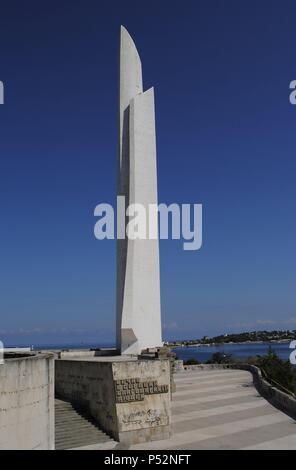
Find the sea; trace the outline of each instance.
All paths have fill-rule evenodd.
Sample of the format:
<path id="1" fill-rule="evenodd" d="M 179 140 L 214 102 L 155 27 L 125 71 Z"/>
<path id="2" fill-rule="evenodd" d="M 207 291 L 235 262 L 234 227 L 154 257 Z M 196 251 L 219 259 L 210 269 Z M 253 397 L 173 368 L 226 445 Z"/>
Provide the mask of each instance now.
<path id="1" fill-rule="evenodd" d="M 290 342 L 262 342 L 258 343 L 237 343 L 213 345 L 187 346 L 180 346 L 171 349 L 176 353 L 178 359 L 186 360 L 194 358 L 198 360 L 199 362 L 204 363 L 216 352 L 220 352 L 241 360 L 258 355 L 262 356 L 268 353 L 270 347 L 282 360 L 289 360 L 289 356 L 293 350 L 289 348 Z M 33 345 L 33 350 L 48 349 L 46 350 L 65 349 L 75 349 L 104 348 L 112 348 L 116 346 L 111 342 L 107 343 L 72 343 L 50 344 L 37 344 Z"/>
<path id="2" fill-rule="evenodd" d="M 204 364 L 215 352 L 220 352 L 241 360 L 247 359 L 252 356 L 262 356 L 267 354 L 270 347 L 282 360 L 289 360 L 290 355 L 293 350 L 289 348 L 290 342 L 281 343 L 283 342 L 264 342 L 260 343 L 240 343 L 226 344 L 212 345 L 188 346 L 177 347 L 172 349 L 176 354 L 178 359 L 185 360 L 193 358 Z"/>

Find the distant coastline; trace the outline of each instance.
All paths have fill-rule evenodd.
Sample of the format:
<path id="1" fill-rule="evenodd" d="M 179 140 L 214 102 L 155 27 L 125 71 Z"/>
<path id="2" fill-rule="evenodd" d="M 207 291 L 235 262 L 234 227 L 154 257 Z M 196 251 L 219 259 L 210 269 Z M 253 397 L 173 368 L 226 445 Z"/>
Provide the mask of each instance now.
<path id="1" fill-rule="evenodd" d="M 282 344 L 289 343 L 293 340 L 289 339 L 284 339 L 282 340 L 275 340 L 265 341 L 261 340 L 259 341 L 252 341 L 232 342 L 202 343 L 183 344 L 177 345 L 169 343 L 167 345 L 170 347 L 176 348 L 191 347 L 212 346 L 233 345 L 237 345 L 258 344 Z"/>
<path id="2" fill-rule="evenodd" d="M 270 345 L 277 344 L 287 344 L 296 339 L 296 330 L 282 330 L 264 331 L 255 331 L 240 333 L 235 333 L 227 334 L 211 337 L 205 336 L 201 338 L 189 339 L 177 339 L 164 341 L 165 345 L 171 348 L 196 347 L 207 346 L 213 347 L 231 345 L 257 345 L 270 343 Z M 80 340 L 82 341 L 69 341 L 65 342 L 59 341 L 55 342 L 42 342 L 34 341 L 25 343 L 24 341 L 18 342 L 7 342 L 4 347 L 31 347 L 36 350 L 45 349 L 85 349 L 96 348 L 115 347 L 115 342 L 110 341 L 94 342 Z"/>
<path id="3" fill-rule="evenodd" d="M 288 361 L 292 350 L 290 348 L 290 341 L 286 340 L 264 342 L 260 341 L 229 343 L 215 343 L 185 346 L 185 345 L 174 346 L 170 349 L 175 353 L 177 358 L 185 360 L 195 359 L 202 363 L 204 363 L 210 359 L 213 355 L 218 352 L 235 359 L 248 361 L 251 358 L 267 355 L 270 349 L 279 357 L 283 360 Z"/>
<path id="4" fill-rule="evenodd" d="M 288 343 L 296 339 L 296 330 L 280 330 L 268 331 L 264 330 L 262 331 L 255 331 L 240 333 L 225 334 L 213 337 L 205 336 L 199 339 L 185 339 L 165 342 L 167 346 L 172 348 L 181 347 L 187 347 L 214 346 L 230 344 L 239 344 L 243 345 L 248 344 L 259 344 L 268 343 L 272 344 L 277 343 Z"/>

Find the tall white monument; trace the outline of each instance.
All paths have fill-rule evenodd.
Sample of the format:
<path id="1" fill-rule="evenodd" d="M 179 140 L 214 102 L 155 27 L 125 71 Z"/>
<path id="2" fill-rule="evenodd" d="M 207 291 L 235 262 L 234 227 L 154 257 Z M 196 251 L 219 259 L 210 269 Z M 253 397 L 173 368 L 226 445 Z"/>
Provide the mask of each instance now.
<path id="1" fill-rule="evenodd" d="M 149 204 L 157 204 L 157 176 L 155 126 L 154 95 L 153 87 L 143 93 L 142 72 L 141 62 L 133 40 L 125 28 L 121 26 L 120 43 L 120 85 L 119 108 L 119 149 L 117 195 L 125 197 L 126 207 L 131 204 L 140 204 L 148 210 Z M 144 349 L 162 346 L 161 329 L 160 288 L 159 265 L 159 243 L 157 234 L 156 239 L 118 239 L 117 244 L 117 348 L 124 354 L 139 354 Z M 151 221 L 157 228 L 157 212 Z M 121 229 L 125 230 L 129 219 L 126 217 L 125 224 Z"/>

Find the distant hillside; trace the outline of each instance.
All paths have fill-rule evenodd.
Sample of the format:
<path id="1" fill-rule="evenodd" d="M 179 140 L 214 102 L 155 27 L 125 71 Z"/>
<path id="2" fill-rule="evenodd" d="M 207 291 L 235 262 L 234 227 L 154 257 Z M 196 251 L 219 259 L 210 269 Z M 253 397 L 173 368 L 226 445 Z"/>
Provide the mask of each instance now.
<path id="1" fill-rule="evenodd" d="M 296 330 L 280 330 L 268 331 L 262 330 L 264 331 L 256 331 L 239 333 L 227 334 L 211 337 L 204 336 L 203 338 L 190 340 L 186 339 L 181 340 L 171 341 L 167 343 L 170 346 L 182 345 L 205 344 L 213 344 L 230 343 L 253 342 L 260 342 L 285 341 L 289 341 L 296 340 Z"/>

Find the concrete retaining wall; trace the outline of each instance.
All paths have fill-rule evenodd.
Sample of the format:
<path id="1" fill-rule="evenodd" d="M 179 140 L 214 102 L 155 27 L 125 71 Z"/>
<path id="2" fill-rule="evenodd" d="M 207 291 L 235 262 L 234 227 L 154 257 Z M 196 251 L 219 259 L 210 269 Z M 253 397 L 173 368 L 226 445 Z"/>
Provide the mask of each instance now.
<path id="1" fill-rule="evenodd" d="M 113 361 L 92 361 L 85 359 L 79 360 L 56 360 L 56 393 L 58 397 L 68 400 L 77 406 L 88 410 L 103 430 L 117 440 L 128 444 L 168 438 L 170 434 L 170 368 L 168 360 Z M 135 392 L 139 382 L 149 390 L 143 397 L 139 396 L 139 392 Z M 151 387 L 146 384 L 156 383 Z M 163 385 L 166 391 L 160 389 Z"/>
<path id="2" fill-rule="evenodd" d="M 54 449 L 54 361 L 53 356 L 46 354 L 30 355 L 24 357 L 17 357 L 6 359 L 3 365 L 0 365 L 0 450 L 47 450 Z"/>
<path id="3" fill-rule="evenodd" d="M 249 371 L 253 374 L 253 381 L 259 393 L 275 406 L 289 415 L 295 419 L 296 419 L 296 399 L 290 395 L 284 392 L 273 386 L 263 378 L 262 374 L 260 369 L 256 367 L 251 365 L 245 364 L 237 368 Z"/>

